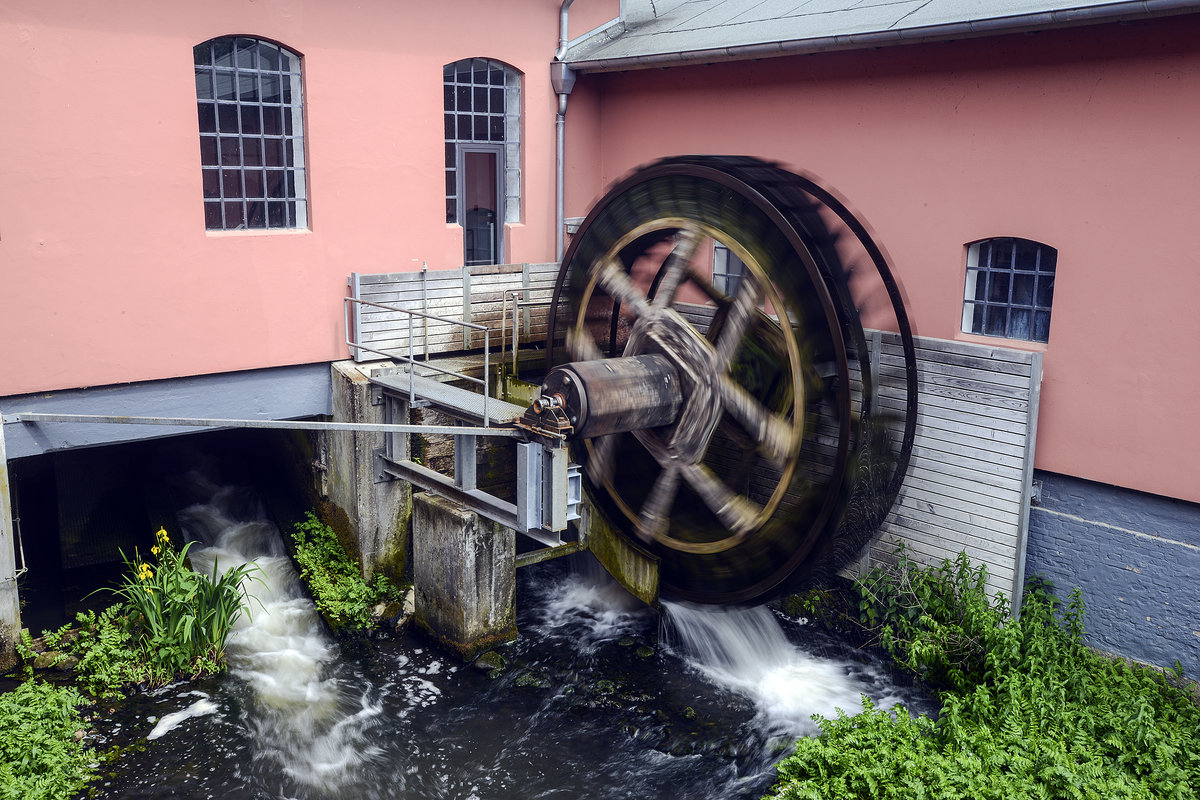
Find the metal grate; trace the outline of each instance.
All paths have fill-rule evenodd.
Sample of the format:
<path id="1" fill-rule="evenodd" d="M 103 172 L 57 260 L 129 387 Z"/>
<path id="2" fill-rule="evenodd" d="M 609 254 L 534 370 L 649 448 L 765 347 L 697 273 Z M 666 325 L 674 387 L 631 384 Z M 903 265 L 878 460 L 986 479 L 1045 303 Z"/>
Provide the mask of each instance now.
<path id="1" fill-rule="evenodd" d="M 305 152 L 303 136 L 301 64 L 299 56 L 271 42 L 243 37 L 219 37 L 194 47 L 194 55 L 206 230 L 305 228 L 308 223 Z"/>
<path id="2" fill-rule="evenodd" d="M 519 222 L 520 150 L 520 73 L 502 63 L 482 58 L 469 58 L 444 66 L 444 98 L 446 219 L 448 223 L 463 223 L 458 205 L 458 153 L 460 144 L 503 144 L 502 174 L 505 199 L 505 223 Z"/>
<path id="3" fill-rule="evenodd" d="M 962 330 L 969 333 L 1042 342 L 1048 341 L 1057 256 L 1055 248 L 1030 240 L 1008 237 L 983 240 L 970 245 L 968 254 Z"/>

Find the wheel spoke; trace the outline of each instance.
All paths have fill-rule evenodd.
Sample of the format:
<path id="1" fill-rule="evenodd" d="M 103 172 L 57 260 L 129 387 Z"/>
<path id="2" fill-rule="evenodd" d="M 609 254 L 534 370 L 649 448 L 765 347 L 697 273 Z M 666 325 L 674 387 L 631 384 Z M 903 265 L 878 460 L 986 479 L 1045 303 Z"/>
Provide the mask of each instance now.
<path id="1" fill-rule="evenodd" d="M 757 443 L 759 451 L 776 467 L 783 467 L 790 455 L 793 438 L 793 426 L 784 418 L 773 413 L 743 387 L 726 374 L 722 374 L 719 378 L 717 385 L 723 408 L 741 424 Z"/>
<path id="2" fill-rule="evenodd" d="M 567 350 L 572 360 L 598 360 L 604 357 L 598 346 L 586 332 L 579 333 L 572 329 L 567 331 Z"/>
<path id="3" fill-rule="evenodd" d="M 617 433 L 590 439 L 590 454 L 586 466 L 586 470 L 589 477 L 595 484 L 600 484 L 610 479 L 612 475 L 613 458 L 616 446 Z"/>
<path id="4" fill-rule="evenodd" d="M 628 275 L 616 260 L 611 259 L 603 263 L 599 271 L 598 278 L 600 286 L 613 298 L 624 306 L 635 317 L 642 316 L 649 307 L 645 294 L 630 279 Z"/>
<path id="5" fill-rule="evenodd" d="M 669 522 L 669 514 L 678 489 L 679 469 L 677 465 L 672 463 L 665 467 L 659 475 L 642 507 L 637 525 L 638 534 L 646 541 L 662 540 Z"/>
<path id="6" fill-rule="evenodd" d="M 673 301 L 680 285 L 689 272 L 688 268 L 699 244 L 700 238 L 698 232 L 687 228 L 679 230 L 676 246 L 667 259 L 665 266 L 665 274 L 657 289 L 652 304 L 656 308 L 665 308 Z"/>
<path id="7" fill-rule="evenodd" d="M 762 289 L 751 273 L 747 273 L 743 277 L 727 316 L 717 338 L 715 366 L 719 372 L 724 372 L 728 367 L 739 346 L 762 299 Z"/>
<path id="8" fill-rule="evenodd" d="M 726 528 L 736 535 L 744 535 L 752 529 L 761 510 L 754 502 L 730 489 L 707 467 L 702 464 L 682 464 L 681 469 L 684 478 Z"/>

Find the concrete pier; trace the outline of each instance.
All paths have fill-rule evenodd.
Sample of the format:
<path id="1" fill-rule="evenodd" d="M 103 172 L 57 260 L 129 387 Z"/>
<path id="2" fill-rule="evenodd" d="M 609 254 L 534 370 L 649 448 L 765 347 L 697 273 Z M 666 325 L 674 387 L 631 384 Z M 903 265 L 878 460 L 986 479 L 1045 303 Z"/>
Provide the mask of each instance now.
<path id="1" fill-rule="evenodd" d="M 412 506 L 412 487 L 405 481 L 381 480 L 377 472 L 377 454 L 385 445 L 385 434 L 374 432 L 348 433 L 323 433 L 318 436 L 317 468 L 322 474 L 318 477 L 321 493 L 328 505 L 323 511 L 329 523 L 342 535 L 352 535 L 356 538 L 364 575 L 369 581 L 377 572 L 401 580 L 409 573 L 408 529 Z M 345 361 L 331 364 L 333 421 L 363 423 L 408 423 L 406 405 L 400 419 L 385 419 L 385 405 L 373 403 L 372 386 L 360 365 Z M 407 457 L 408 435 L 393 435 L 393 447 L 404 449 L 403 457 Z M 364 367 L 370 370 L 382 366 L 378 363 Z"/>
<path id="2" fill-rule="evenodd" d="M 496 645 L 516 638 L 515 609 L 515 533 L 447 499 L 424 492 L 413 496 L 413 567 L 415 590 L 414 623 L 443 646 L 467 660 Z"/>

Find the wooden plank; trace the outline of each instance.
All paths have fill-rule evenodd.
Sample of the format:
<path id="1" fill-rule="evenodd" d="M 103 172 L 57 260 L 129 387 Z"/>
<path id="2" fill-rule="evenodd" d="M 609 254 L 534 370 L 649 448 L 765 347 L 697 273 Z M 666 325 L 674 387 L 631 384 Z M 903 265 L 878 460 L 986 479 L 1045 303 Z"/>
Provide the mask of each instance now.
<path id="1" fill-rule="evenodd" d="M 368 302 L 389 305 L 400 305 L 406 308 L 414 307 L 406 304 L 416 304 L 416 310 L 421 310 L 419 306 L 425 299 L 456 298 L 460 303 L 464 293 L 461 286 L 437 286 L 429 287 L 425 291 L 420 285 L 397 289 L 364 294 L 360 299 Z"/>
<path id="2" fill-rule="evenodd" d="M 919 406 L 934 413 L 949 415 L 958 414 L 980 424 L 995 423 L 1000 429 L 1023 433 L 1027 430 L 1028 403 L 1014 406 L 979 403 L 926 391 L 919 396 Z M 899 387 L 885 387 L 879 389 L 877 396 L 880 407 L 902 411 L 907 410 L 907 398 Z"/>
<path id="3" fill-rule="evenodd" d="M 925 347 L 917 346 L 916 351 L 918 361 L 923 364 L 938 364 L 969 369 L 984 369 L 991 374 L 1009 374 L 1027 377 L 1030 372 L 1031 359 L 1024 357 L 1017 360 L 1010 360 L 1002 358 L 988 358 L 978 354 L 968 354 L 950 351 L 940 348 Z M 903 360 L 903 350 L 900 346 L 890 347 L 881 346 L 881 357 Z"/>
<path id="4" fill-rule="evenodd" d="M 974 504 L 982 510 L 986 509 L 1007 515 L 1011 509 L 1014 491 L 1012 487 L 995 486 L 991 483 L 966 479 L 952 480 L 926 469 L 922 468 L 909 471 L 905 479 L 905 486 L 915 492 L 927 492 L 965 504 Z"/>
<path id="5" fill-rule="evenodd" d="M 960 422 L 937 415 L 931 415 L 918 410 L 917 421 L 926 438 L 966 448 L 977 448 L 989 453 L 1012 455 L 1020 459 L 1024 454 L 1024 441 L 1021 435 L 973 424 Z"/>
<path id="6" fill-rule="evenodd" d="M 913 456 L 935 459 L 944 464 L 977 471 L 985 474 L 1014 480 L 1019 479 L 1022 472 L 1023 463 L 1020 457 L 1013 455 L 995 454 L 988 456 L 982 454 L 967 452 L 951 443 L 920 435 L 914 442 Z"/>
<path id="7" fill-rule="evenodd" d="M 964 387 L 957 385 L 938 384 L 934 382 L 922 381 L 919 386 L 920 394 L 922 398 L 934 396 L 957 402 L 973 403 L 991 408 L 998 408 L 1012 410 L 1018 410 L 1023 413 L 1027 413 L 1029 400 L 1027 391 L 1015 390 L 1002 396 L 995 393 L 990 394 L 984 397 L 974 392 L 968 387 Z M 885 383 L 885 392 L 890 391 Z"/>
<path id="8" fill-rule="evenodd" d="M 939 352 L 964 355 L 981 359 L 985 361 L 1030 361 L 1030 356 L 1033 351 L 1025 351 L 1007 347 L 986 345 L 970 342 L 963 342 L 917 336 L 913 338 L 915 348 Z M 900 349 L 900 338 L 897 333 L 885 331 L 882 335 L 882 342 L 885 347 L 891 346 Z"/>
<path id="9" fill-rule="evenodd" d="M 973 486 L 977 484 L 984 484 L 1015 492 L 1019 491 L 1020 474 L 996 474 L 996 470 L 985 471 L 950 463 L 940 458 L 941 453 L 934 452 L 914 453 L 911 459 L 909 473 L 916 474 L 920 470 L 926 471 L 928 480 L 941 480 L 958 485 Z"/>
<path id="10" fill-rule="evenodd" d="M 946 559 L 953 561 L 964 549 L 973 563 L 987 564 L 989 593 L 1004 591 L 1008 579 L 1013 573 L 1010 558 L 982 552 L 973 552 L 969 544 L 952 539 L 944 538 L 943 534 L 899 528 L 878 540 L 870 549 L 870 560 L 894 564 L 893 552 L 897 538 L 902 542 L 910 557 L 929 566 L 936 566 Z"/>
<path id="11" fill-rule="evenodd" d="M 951 364 L 945 364 L 935 361 L 925 360 L 919 362 L 919 373 L 924 376 L 944 376 L 974 380 L 984 384 L 994 384 L 1001 387 L 1021 387 L 1027 389 L 1029 383 L 1028 370 L 1023 374 L 1017 374 L 980 369 L 979 365 L 969 366 L 962 366 Z M 896 374 L 903 374 L 904 362 L 902 358 L 891 356 L 885 353 L 880 356 L 880 370 L 897 370 Z"/>
<path id="12" fill-rule="evenodd" d="M 1008 520 L 998 520 L 976 512 L 976 507 L 944 502 L 935 502 L 936 496 L 917 494 L 904 489 L 902 493 L 904 499 L 901 505 L 903 515 L 911 519 L 969 533 L 992 542 L 1013 538 L 1014 534 L 1018 505 L 1014 504 L 1013 512 Z"/>
<path id="13" fill-rule="evenodd" d="M 361 285 L 365 287 L 375 285 L 387 285 L 412 281 L 421 281 L 421 270 L 413 271 L 386 273 L 361 273 Z M 451 277 L 458 278 L 458 270 L 431 270 L 426 273 L 429 280 L 433 280 Z"/>
<path id="14" fill-rule="evenodd" d="M 1028 400 L 1028 387 L 1016 386 L 1007 386 L 973 379 L 969 377 L 949 376 L 937 376 L 936 380 L 923 372 L 919 377 L 919 386 L 922 392 L 932 390 L 947 395 L 956 395 L 966 398 L 988 398 L 988 402 L 1001 402 L 1005 400 L 1019 401 L 1023 405 Z M 896 385 L 904 382 L 903 371 L 881 365 L 881 382 Z"/>
<path id="15" fill-rule="evenodd" d="M 913 538 L 929 537 L 926 541 L 952 542 L 957 545 L 953 552 L 966 549 L 969 556 L 973 553 L 984 553 L 998 560 L 1014 556 L 1014 547 L 979 534 L 977 530 L 952 520 L 944 520 L 937 518 L 921 517 L 902 507 L 891 519 L 888 531 L 903 528 Z M 1015 544 L 1016 538 L 1015 533 L 1007 537 L 1008 541 Z"/>
<path id="16" fill-rule="evenodd" d="M 492 265 L 473 265 L 468 268 L 473 280 L 477 276 L 482 276 L 517 273 L 518 275 L 524 270 L 524 264 L 516 264 Z"/>

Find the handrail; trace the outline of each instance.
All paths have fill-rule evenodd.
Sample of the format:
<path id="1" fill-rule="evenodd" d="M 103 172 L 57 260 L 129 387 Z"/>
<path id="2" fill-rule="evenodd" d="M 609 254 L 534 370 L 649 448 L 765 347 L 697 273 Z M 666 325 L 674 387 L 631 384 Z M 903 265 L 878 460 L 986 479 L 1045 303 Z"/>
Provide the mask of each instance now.
<path id="1" fill-rule="evenodd" d="M 409 403 L 414 402 L 416 398 L 414 383 L 415 369 L 418 363 L 423 367 L 459 379 L 483 386 L 482 416 L 484 428 L 489 427 L 488 402 L 490 392 L 489 373 L 489 358 L 490 350 L 489 331 L 487 326 L 396 306 L 368 301 L 352 297 L 344 297 L 344 319 L 345 343 L 354 351 L 364 351 L 407 363 L 409 375 Z M 414 356 L 413 341 L 413 317 L 444 322 L 483 332 L 484 339 L 483 358 L 483 379 L 437 366 L 427 360 L 423 362 L 417 362 Z M 408 324 L 408 356 L 369 347 L 353 340 L 351 336 L 350 315 L 351 303 L 407 314 Z M 428 349 L 427 333 L 423 337 L 427 353 Z"/>
<path id="2" fill-rule="evenodd" d="M 506 338 L 508 307 L 508 302 L 512 299 L 512 347 L 511 376 L 515 378 L 518 373 L 517 365 L 518 361 L 517 356 L 520 324 L 518 315 L 519 309 L 537 306 L 551 306 L 554 299 L 538 300 L 517 300 L 517 295 L 523 295 L 533 290 L 527 287 L 516 289 L 506 289 L 502 294 L 501 341 L 501 366 L 503 371 L 504 356 L 506 348 Z"/>

